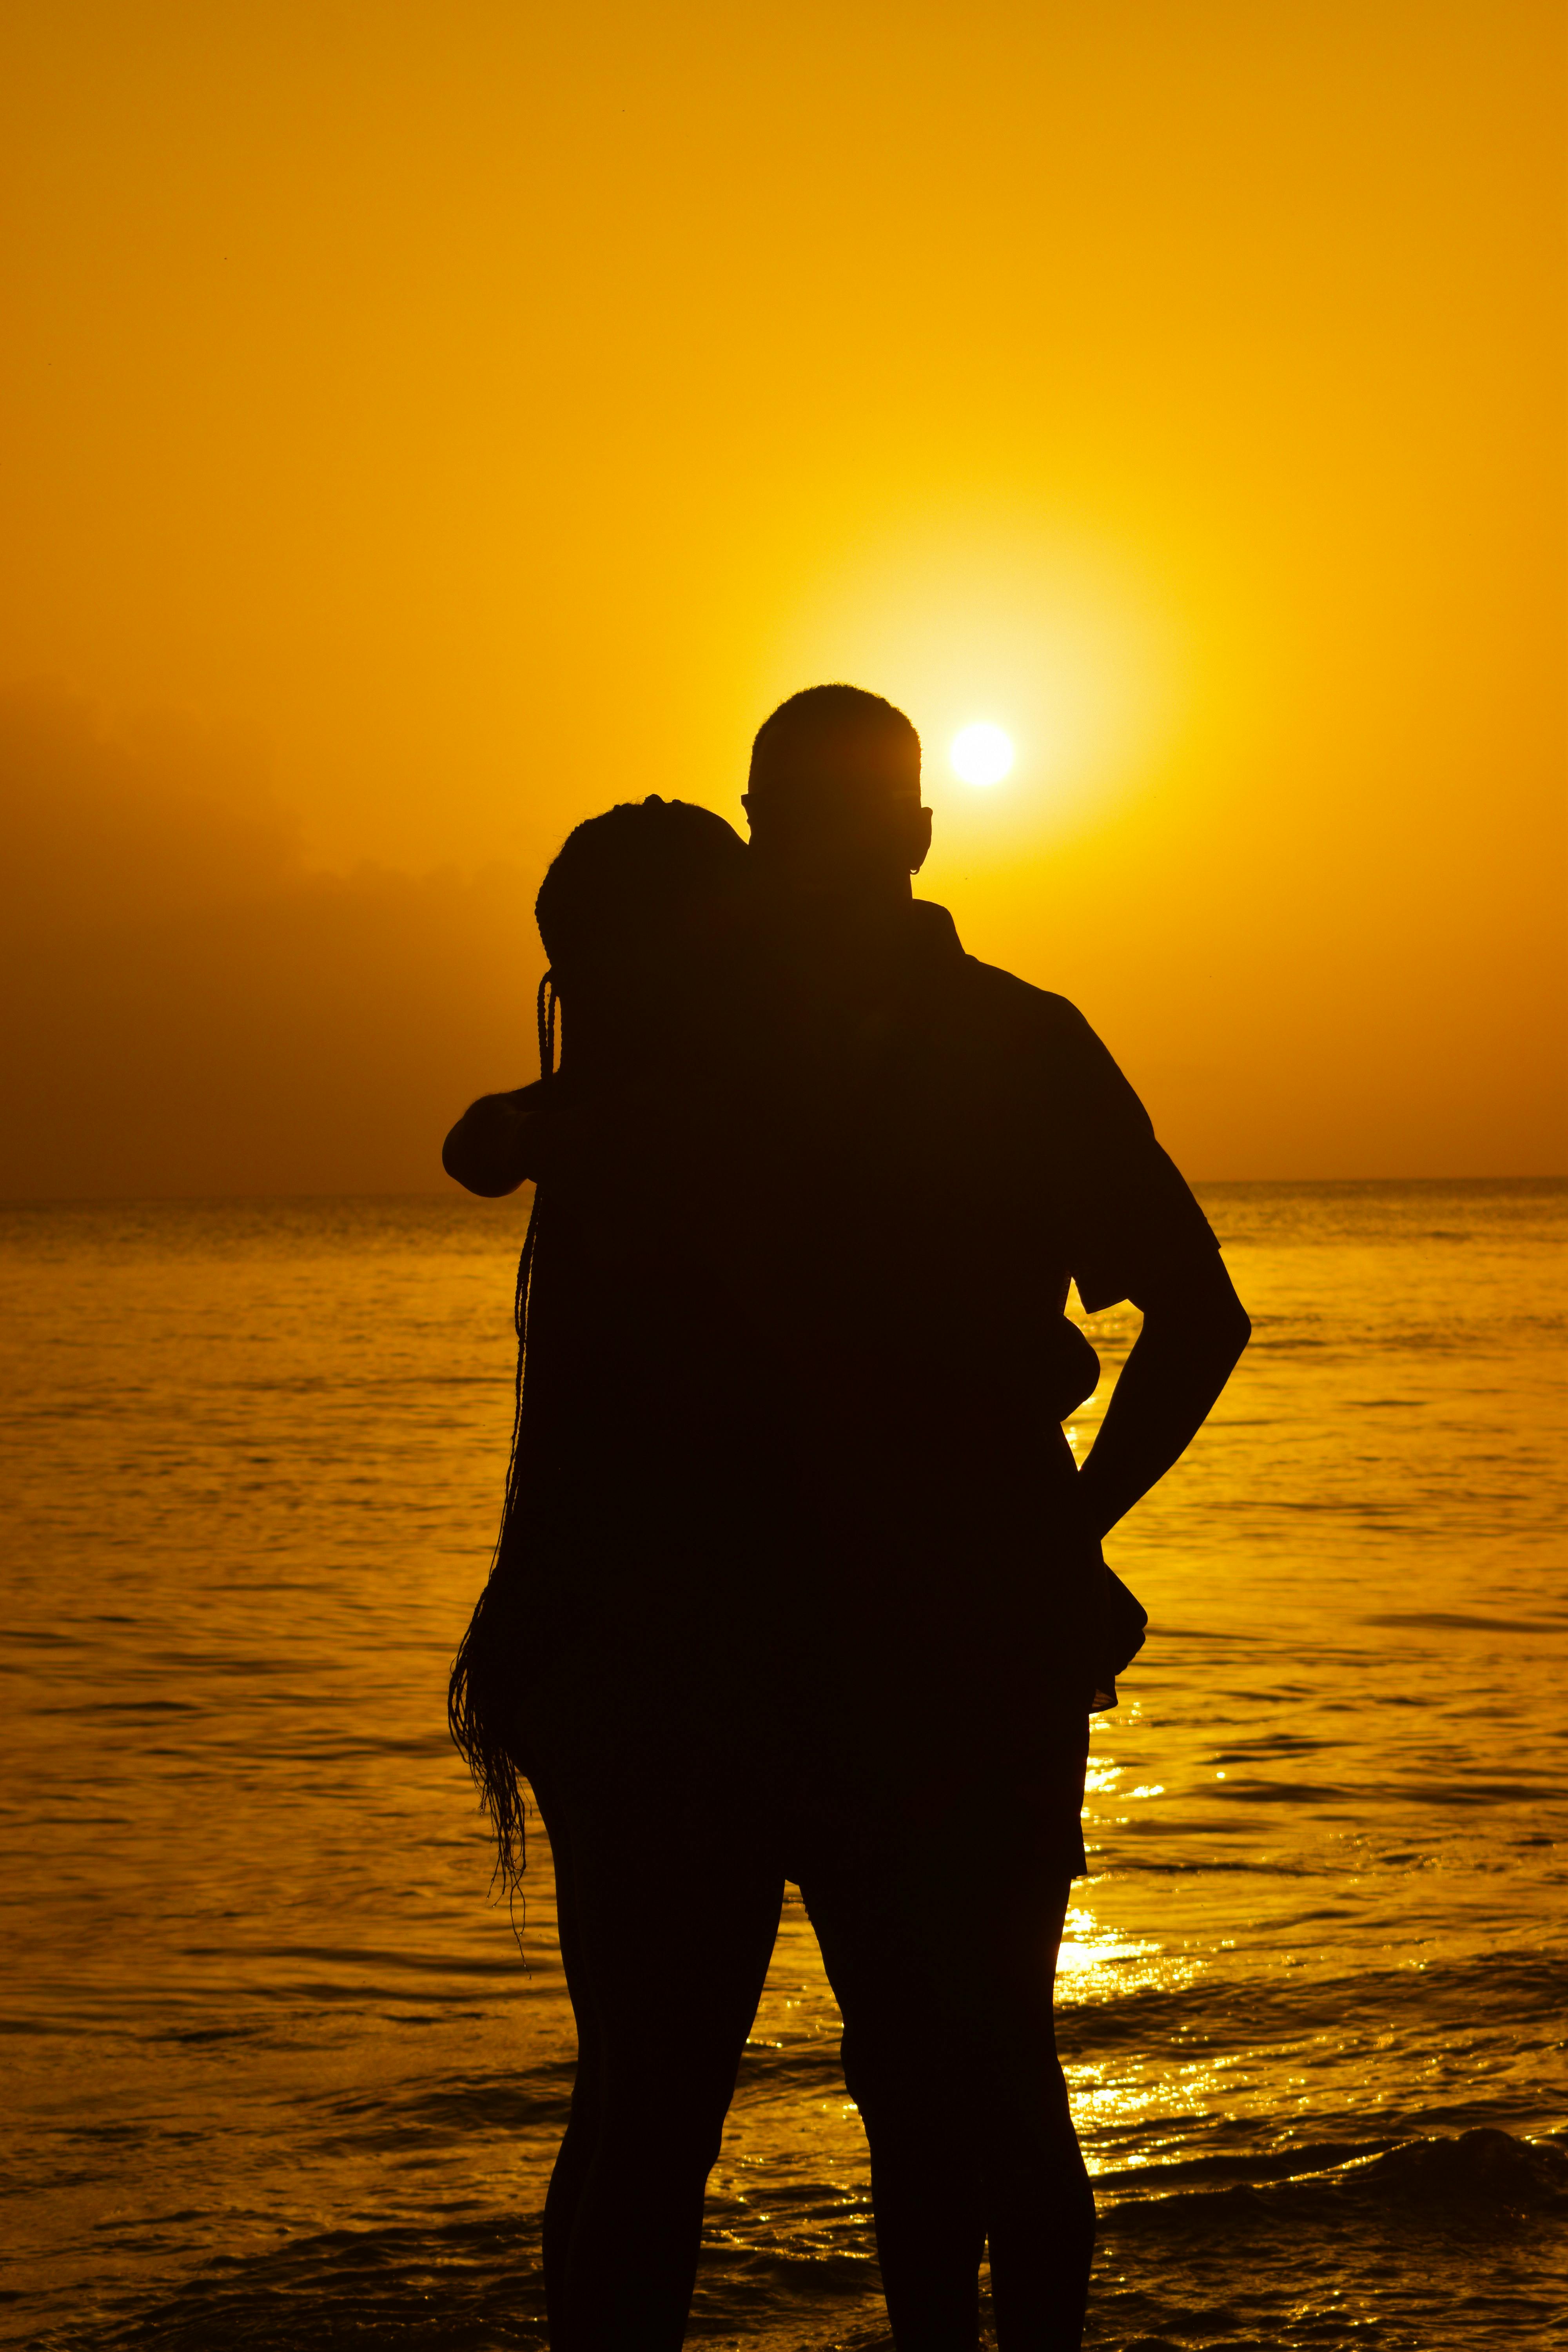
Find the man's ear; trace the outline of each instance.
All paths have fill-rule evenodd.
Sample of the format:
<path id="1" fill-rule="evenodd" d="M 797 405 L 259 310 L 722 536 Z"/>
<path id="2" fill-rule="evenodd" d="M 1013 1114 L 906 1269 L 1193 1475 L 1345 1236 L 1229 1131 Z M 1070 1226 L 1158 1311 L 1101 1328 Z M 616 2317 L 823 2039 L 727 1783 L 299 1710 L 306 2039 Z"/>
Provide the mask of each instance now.
<path id="1" fill-rule="evenodd" d="M 911 875 L 919 872 L 929 853 L 931 838 L 933 811 L 923 806 L 911 814 L 909 832 L 910 870 Z"/>

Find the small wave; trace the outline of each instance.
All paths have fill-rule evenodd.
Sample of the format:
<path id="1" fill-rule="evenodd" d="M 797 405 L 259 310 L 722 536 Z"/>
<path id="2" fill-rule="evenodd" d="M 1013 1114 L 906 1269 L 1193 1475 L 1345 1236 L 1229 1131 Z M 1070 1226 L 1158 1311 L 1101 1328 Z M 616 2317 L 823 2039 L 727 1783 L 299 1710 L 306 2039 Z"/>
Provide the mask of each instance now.
<path id="1" fill-rule="evenodd" d="M 1483 2127 L 1453 2138 L 1323 2146 L 1282 2156 L 1202 2159 L 1178 2168 L 1184 2186 L 1167 2192 L 1163 2172 L 1101 2181 L 1101 2242 L 1088 2340 L 1130 2351 L 1184 2344 L 1346 2346 L 1365 2339 L 1367 2322 L 1395 2325 L 1395 2340 L 1435 2349 L 1456 2342 L 1544 2346 L 1557 2322 L 1548 2305 L 1568 2209 L 1568 2147 Z M 464 2352 L 545 2346 L 538 2222 L 477 2221 L 319 2232 L 260 2257 L 217 2256 L 173 2294 L 35 2336 L 37 2352 L 313 2352 L 353 2341 L 380 2352 Z M 852 2245 L 818 2196 L 773 2244 L 732 2237 L 719 2211 L 710 2216 L 691 2335 L 762 2352 L 868 2352 L 889 2342 L 868 2235 Z M 1447 2335 L 1439 2324 L 1457 2301 L 1485 2306 L 1485 2323 Z"/>
<path id="2" fill-rule="evenodd" d="M 1326 2224 L 1479 2232 L 1568 2223 L 1568 2149 L 1552 2138 L 1529 2142 L 1496 2127 L 1482 2126 L 1452 2138 L 1428 2137 L 1388 2147 L 1376 2153 L 1352 2152 L 1319 2168 L 1269 2179 L 1265 2168 L 1238 2157 L 1229 2163 L 1254 2175 L 1219 2187 L 1192 2186 L 1163 2194 L 1152 2186 L 1126 2192 L 1101 2212 L 1104 2235 L 1247 2235 L 1254 2230 L 1315 2229 Z M 1213 2168 L 1226 2159 L 1199 2160 Z"/>
<path id="3" fill-rule="evenodd" d="M 1217 1978 L 1202 1973 L 1185 1986 L 1133 1982 L 1125 1992 L 1093 1985 L 1076 1997 L 1070 1978 L 1058 1991 L 1058 2015 L 1067 2048 L 1086 2056 L 1122 2046 L 1158 2047 L 1163 2037 L 1201 2035 L 1217 2047 L 1265 2040 L 1289 2040 L 1318 2031 L 1347 2035 L 1368 2024 L 1382 2032 L 1407 2014 L 1414 1989 L 1419 1988 L 1421 2026 L 1434 2032 L 1494 2018 L 1513 2034 L 1560 2022 L 1568 1997 L 1568 1961 L 1562 1953 L 1501 1949 L 1470 1958 L 1412 1967 L 1334 1970 L 1302 1975 Z"/>
<path id="4" fill-rule="evenodd" d="M 1568 1631 L 1568 1619 L 1514 1619 L 1479 1614 L 1429 1611 L 1426 1612 L 1390 1612 L 1364 1616 L 1360 1622 L 1373 1627 L 1405 1629 L 1412 1628 L 1437 1631 L 1468 1630 L 1531 1633 L 1561 1633 Z"/>
<path id="5" fill-rule="evenodd" d="M 544 2131 L 552 2141 L 565 2129 L 575 2072 L 574 2061 L 566 2060 L 516 2074 L 458 2078 L 398 2096 L 381 2092 L 341 2095 L 318 2103 L 313 2145 L 318 2152 L 327 2148 L 395 2149 L 405 2156 L 419 2148 L 439 2149 L 483 2135 L 489 2142 Z"/>
<path id="6" fill-rule="evenodd" d="M 418 2347 L 418 2352 L 455 2352 L 458 2347 L 545 2347 L 538 2224 L 489 2221 L 428 2229 L 390 2227 L 363 2231 L 336 2230 L 297 2240 L 277 2252 L 257 2257 L 216 2256 L 175 2293 L 143 2309 L 50 2330 L 34 2339 L 36 2352 L 211 2352 L 218 2345 L 237 2352 L 315 2352 L 351 2342 L 368 2347 Z"/>

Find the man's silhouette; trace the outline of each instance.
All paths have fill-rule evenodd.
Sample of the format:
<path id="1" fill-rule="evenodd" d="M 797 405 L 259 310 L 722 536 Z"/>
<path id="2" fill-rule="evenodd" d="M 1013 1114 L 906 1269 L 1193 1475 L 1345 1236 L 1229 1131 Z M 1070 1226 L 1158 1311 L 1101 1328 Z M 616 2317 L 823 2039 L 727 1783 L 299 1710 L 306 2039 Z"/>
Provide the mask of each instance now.
<path id="1" fill-rule="evenodd" d="M 1142 1617 L 1101 1564 L 1099 1540 L 1185 1449 L 1224 1384 L 1249 1330 L 1206 1223 L 1112 1059 L 1070 1004 L 965 956 L 945 912 L 911 898 L 932 824 L 920 796 L 920 741 L 906 718 L 878 698 L 836 685 L 793 697 L 758 733 L 746 800 L 754 857 L 794 961 L 791 1017 L 783 1027 L 793 1134 L 788 1306 L 813 1405 L 811 1437 L 837 1638 L 840 1702 L 868 1730 L 846 1777 L 882 1825 L 876 1866 L 824 1906 L 802 1882 L 846 2015 L 845 2065 L 870 2137 L 879 2243 L 900 2352 L 972 2344 L 980 2246 L 989 2241 L 998 2338 L 1004 2347 L 1078 2343 L 1092 2235 L 1092 2210 L 1053 2048 L 1049 1989 L 1071 1875 L 1084 1867 L 1079 1825 L 1089 1710 L 1110 1696 Z M 1068 1278 L 1090 1312 L 1129 1297 L 1144 1321 L 1088 1462 L 1077 1472 L 1058 1423 L 1094 1382 L 1060 1385 Z M 928 1903 L 932 1851 L 951 1874 L 941 1916 Z"/>
<path id="2" fill-rule="evenodd" d="M 526 1600 L 568 1559 L 578 1580 L 595 1567 L 582 1525 L 616 1526 L 599 1607 L 529 1685 L 512 1751 L 532 1778 L 551 1835 L 581 2052 L 572 2121 L 545 2217 L 552 2340 L 571 2352 L 652 2352 L 682 2340 L 709 2169 L 769 1958 L 784 1879 L 799 1885 L 845 2017 L 844 2069 L 870 2138 L 879 2252 L 899 2352 L 968 2352 L 977 2339 L 977 2273 L 987 2247 L 1002 2352 L 1079 2343 L 1094 2218 L 1052 2035 L 1051 1979 L 1072 1876 L 1084 1866 L 1079 1824 L 1089 1715 L 1137 1642 L 1141 1613 L 1104 1571 L 1099 1538 L 1178 1457 L 1223 1386 L 1248 1329 L 1206 1224 L 1114 1063 L 1069 1004 L 965 957 L 948 916 L 910 894 L 931 838 L 914 730 L 879 698 L 831 686 L 793 698 L 759 732 L 747 794 L 753 918 L 731 956 L 733 1006 L 700 1051 L 618 1090 L 585 1192 L 557 1188 L 579 1273 L 552 1275 L 561 1361 L 579 1352 L 586 1400 L 605 1360 L 626 1364 L 618 1429 L 585 1402 L 575 1438 L 558 1414 L 539 1461 L 556 1499 L 531 1521 L 557 1534 L 510 1555 Z M 1058 1423 L 1094 1383 L 1093 1357 L 1061 1316 L 1070 1277 L 1092 1309 L 1129 1297 L 1145 1320 L 1089 1462 L 1077 1472 Z M 487 1097 L 447 1139 L 447 1167 L 472 1189 L 497 1192 L 542 1170 L 541 1256 L 550 1235 L 549 1160 L 514 1097 Z M 658 1217 L 582 1206 L 616 1192 L 657 1176 Z M 606 1284 L 602 1233 L 630 1235 Z M 637 1494 L 615 1475 L 625 1459 L 649 1465 Z M 596 1337 L 585 1353 L 581 1301 L 594 1296 Z"/>
<path id="3" fill-rule="evenodd" d="M 798 965 L 796 1049 L 806 1119 L 828 1074 L 843 1092 L 814 1123 L 826 1160 L 857 1168 L 865 1192 L 880 1187 L 878 1211 L 919 1237 L 903 1266 L 907 1319 L 918 1324 L 934 1287 L 950 1307 L 963 1299 L 1002 1352 L 942 1368 L 943 1389 L 963 1391 L 976 1376 L 1001 1398 L 1023 1386 L 1072 1277 L 1090 1313 L 1127 1297 L 1143 1311 L 1143 1325 L 1073 1496 L 1094 1537 L 1101 1538 L 1168 1469 L 1196 1433 L 1246 1343 L 1249 1327 L 1203 1215 L 1111 1057 L 1070 1003 L 965 955 L 946 910 L 913 898 L 911 882 L 930 849 L 932 814 L 920 803 L 920 740 L 906 718 L 880 698 L 837 684 L 809 689 L 785 702 L 758 731 L 745 801 L 753 856 Z M 865 1108 L 848 1134 L 831 1131 L 868 1076 L 902 1063 L 889 1105 L 908 1125 L 894 1137 Z M 869 1238 L 837 1205 L 818 1220 L 837 1262 L 847 1268 Z M 911 1187 L 952 1218 L 938 1228 L 900 1208 Z"/>

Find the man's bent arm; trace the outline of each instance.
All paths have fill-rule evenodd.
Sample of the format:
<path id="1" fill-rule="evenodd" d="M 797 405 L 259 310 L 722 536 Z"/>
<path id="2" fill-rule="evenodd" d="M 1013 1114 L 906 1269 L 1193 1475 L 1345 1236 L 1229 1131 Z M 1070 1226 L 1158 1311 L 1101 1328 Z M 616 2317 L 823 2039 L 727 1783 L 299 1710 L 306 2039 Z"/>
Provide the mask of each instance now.
<path id="1" fill-rule="evenodd" d="M 471 1105 L 446 1137 L 441 1159 L 446 1172 L 468 1191 L 482 1197 L 499 1198 L 516 1191 L 524 1181 L 539 1172 L 533 1164 L 538 1139 L 538 1085 L 481 1097 Z"/>
<path id="2" fill-rule="evenodd" d="M 1143 1311 L 1143 1325 L 1115 1388 L 1104 1422 L 1079 1475 L 1079 1491 L 1096 1535 L 1101 1537 L 1171 1468 L 1202 1426 L 1247 1344 L 1251 1325 L 1216 1251 L 1211 1260 L 1189 1261 L 1180 1276 L 1163 1279 L 1135 1302 Z"/>

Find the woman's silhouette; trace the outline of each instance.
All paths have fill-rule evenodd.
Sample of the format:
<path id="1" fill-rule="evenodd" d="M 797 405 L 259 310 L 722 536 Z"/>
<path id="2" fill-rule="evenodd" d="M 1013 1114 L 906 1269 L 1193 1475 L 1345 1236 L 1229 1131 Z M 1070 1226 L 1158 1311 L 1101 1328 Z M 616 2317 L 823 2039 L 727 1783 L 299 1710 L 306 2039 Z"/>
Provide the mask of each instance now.
<path id="1" fill-rule="evenodd" d="M 561 1069 L 531 1087 L 475 1105 L 447 1141 L 448 1171 L 489 1194 L 538 1180 L 519 1284 L 520 1390 L 512 1462 L 497 1559 L 454 1669 L 451 1720 L 492 1811 L 506 1872 L 521 1863 L 523 1774 L 531 1780 L 552 1841 L 563 1956 L 580 2038 L 571 2117 L 548 2197 L 543 2247 L 552 2342 L 566 2347 L 679 2346 L 691 2294 L 706 2182 L 773 1942 L 784 1884 L 761 1761 L 779 1677 L 762 1634 L 778 1594 L 792 1506 L 759 1465 L 775 1374 L 742 1301 L 721 1193 L 745 1123 L 734 1114 L 756 1025 L 746 1018 L 748 856 L 735 833 L 704 810 L 650 799 L 580 825 L 549 870 L 536 908 L 550 966 L 541 1025 L 548 1070 L 553 996 L 562 1013 Z"/>

